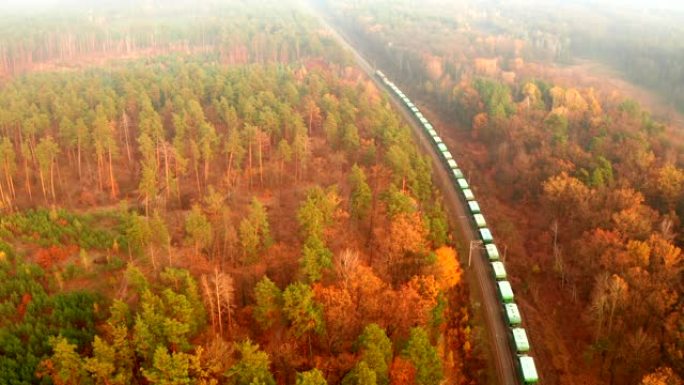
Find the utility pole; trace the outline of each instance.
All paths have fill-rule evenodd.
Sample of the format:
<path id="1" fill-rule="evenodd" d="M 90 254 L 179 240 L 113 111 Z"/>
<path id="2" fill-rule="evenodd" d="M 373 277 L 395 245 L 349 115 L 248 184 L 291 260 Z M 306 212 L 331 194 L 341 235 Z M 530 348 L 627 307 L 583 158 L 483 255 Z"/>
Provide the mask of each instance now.
<path id="1" fill-rule="evenodd" d="M 473 246 L 474 244 L 477 245 L 477 248 L 482 248 L 482 241 L 480 240 L 471 240 L 470 243 L 469 247 L 468 266 L 469 267 L 471 266 L 472 254 Z"/>

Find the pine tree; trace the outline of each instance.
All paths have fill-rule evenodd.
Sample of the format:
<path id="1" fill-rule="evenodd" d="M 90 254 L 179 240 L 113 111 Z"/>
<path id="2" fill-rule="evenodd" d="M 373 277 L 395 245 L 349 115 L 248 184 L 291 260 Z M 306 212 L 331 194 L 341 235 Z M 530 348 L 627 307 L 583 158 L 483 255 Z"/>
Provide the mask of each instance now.
<path id="1" fill-rule="evenodd" d="M 242 220 L 239 226 L 239 234 L 244 256 L 247 262 L 251 262 L 255 260 L 258 255 L 272 244 L 272 240 L 270 236 L 270 228 L 266 211 L 262 203 L 254 197 L 250 206 L 250 210 L 248 216 Z"/>
<path id="2" fill-rule="evenodd" d="M 145 378 L 150 384 L 169 385 L 184 385 L 192 383 L 189 373 L 189 355 L 181 352 L 174 352 L 170 354 L 164 346 L 158 346 L 155 350 L 152 365 L 149 369 L 143 368 L 142 372 Z"/>
<path id="3" fill-rule="evenodd" d="M 209 221 L 202 211 L 199 205 L 195 204 L 185 221 L 186 241 L 194 246 L 195 255 L 199 255 L 201 249 L 210 246 L 213 239 L 213 230 Z"/>
<path id="4" fill-rule="evenodd" d="M 300 266 L 304 274 L 311 283 L 315 282 L 321 279 L 323 269 L 328 269 L 332 267 L 332 260 L 333 254 L 325 245 L 323 241 L 315 235 L 312 235 L 307 238 L 302 251 L 302 257 L 300 261 Z"/>
<path id="5" fill-rule="evenodd" d="M 70 385 L 79 385 L 85 382 L 87 374 L 83 368 L 83 364 L 82 359 L 76 351 L 77 345 L 70 343 L 65 337 L 60 336 L 49 338 L 49 344 L 54 352 L 51 357 L 41 362 L 40 367 L 37 372 L 38 378 L 49 377 L 55 384 Z"/>
<path id="6" fill-rule="evenodd" d="M 370 187 L 367 182 L 365 173 L 358 165 L 354 164 L 349 178 L 349 182 L 351 186 L 350 207 L 350 211 L 353 218 L 360 220 L 365 219 L 370 210 L 372 198 L 372 192 Z"/>
<path id="7" fill-rule="evenodd" d="M 256 301 L 253 314 L 255 319 L 263 330 L 269 329 L 274 323 L 278 321 L 283 304 L 283 295 L 281 290 L 265 275 L 257 284 L 254 290 L 254 293 Z"/>
<path id="8" fill-rule="evenodd" d="M 385 331 L 376 324 L 370 324 L 365 327 L 358 341 L 361 347 L 362 357 L 362 362 L 366 363 L 369 369 L 375 373 L 375 379 L 379 385 L 386 385 L 389 381 L 389 366 L 391 362 L 393 354 L 392 349 L 392 344 Z"/>
<path id="9" fill-rule="evenodd" d="M 54 181 L 54 173 L 55 159 L 60 151 L 58 144 L 53 140 L 51 136 L 47 136 L 42 138 L 36 147 L 35 152 L 39 167 L 39 176 L 44 197 L 47 204 L 48 194 L 47 190 L 49 185 L 50 194 L 54 203 L 56 199 Z M 49 184 L 45 180 L 49 175 Z"/>
<path id="10" fill-rule="evenodd" d="M 431 345 L 426 331 L 419 327 L 411 329 L 409 339 L 406 346 L 403 351 L 403 355 L 411 362 L 416 369 L 416 383 L 419 385 L 439 385 L 444 377 L 443 373 L 442 364 L 437 352 L 437 349 Z"/>
<path id="11" fill-rule="evenodd" d="M 296 337 L 307 336 L 310 356 L 312 352 L 311 341 L 312 334 L 321 334 L 324 330 L 324 325 L 322 309 L 321 305 L 314 301 L 313 292 L 310 286 L 302 283 L 291 283 L 285 290 L 283 294 L 283 312 L 285 316 L 290 323 L 293 332 Z"/>
<path id="12" fill-rule="evenodd" d="M 227 371 L 226 375 L 232 385 L 250 385 L 254 384 L 271 385 L 275 385 L 275 381 L 269 370 L 270 365 L 270 361 L 267 353 L 259 350 L 259 346 L 253 343 L 249 340 L 236 344 L 236 349 L 240 356 L 239 361 Z"/>

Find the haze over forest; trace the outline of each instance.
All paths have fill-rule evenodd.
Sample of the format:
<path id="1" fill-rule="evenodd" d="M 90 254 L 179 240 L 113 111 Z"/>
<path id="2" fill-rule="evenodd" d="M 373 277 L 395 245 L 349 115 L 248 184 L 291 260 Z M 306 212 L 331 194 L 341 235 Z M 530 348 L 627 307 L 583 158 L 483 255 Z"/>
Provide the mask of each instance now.
<path id="1" fill-rule="evenodd" d="M 0 384 L 444 385 L 506 384 L 684 385 L 684 3 L 660 0 L 204 0 L 7 0 L 0 2 Z"/>

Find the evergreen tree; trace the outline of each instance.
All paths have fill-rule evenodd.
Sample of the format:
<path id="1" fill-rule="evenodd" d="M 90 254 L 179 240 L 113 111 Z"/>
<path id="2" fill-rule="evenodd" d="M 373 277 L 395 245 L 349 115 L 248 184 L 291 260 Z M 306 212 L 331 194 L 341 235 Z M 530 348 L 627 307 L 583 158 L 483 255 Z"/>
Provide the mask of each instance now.
<path id="1" fill-rule="evenodd" d="M 269 370 L 270 365 L 270 361 L 267 353 L 259 350 L 259 346 L 253 343 L 249 340 L 239 343 L 237 343 L 235 347 L 240 356 L 239 361 L 229 369 L 226 375 L 232 385 L 250 385 L 254 384 L 271 385 L 275 385 L 275 381 Z"/>
<path id="2" fill-rule="evenodd" d="M 195 204 L 185 221 L 186 241 L 194 246 L 195 255 L 199 255 L 200 250 L 211 245 L 213 238 L 213 232 L 211 224 L 201 209 L 199 205 Z"/>
<path id="3" fill-rule="evenodd" d="M 239 234 L 244 256 L 248 262 L 253 261 L 260 253 L 271 245 L 272 241 L 270 234 L 270 228 L 265 208 L 260 201 L 254 198 L 250 206 L 250 210 L 248 216 L 242 220 L 239 226 Z"/>
<path id="4" fill-rule="evenodd" d="M 182 385 L 191 384 L 191 379 L 189 373 L 189 355 L 181 352 L 174 352 L 170 354 L 164 346 L 158 346 L 155 351 L 151 368 L 147 369 L 143 368 L 142 372 L 145 378 L 150 384 L 169 385 Z"/>
<path id="5" fill-rule="evenodd" d="M 323 268 L 324 269 L 332 268 L 332 260 L 333 254 L 325 245 L 323 241 L 315 235 L 310 235 L 305 242 L 302 252 L 302 257 L 300 261 L 300 267 L 307 278 L 309 282 L 313 283 L 321 278 Z"/>
<path id="6" fill-rule="evenodd" d="M 255 296 L 256 302 L 253 315 L 263 330 L 267 330 L 278 320 L 283 304 L 283 298 L 282 291 L 265 275 L 257 284 L 255 288 Z"/>
<path id="7" fill-rule="evenodd" d="M 403 351 L 403 355 L 411 362 L 416 369 L 416 383 L 419 385 L 439 385 L 444 377 L 443 373 L 442 364 L 437 352 L 437 349 L 431 345 L 426 331 L 422 327 L 411 328 L 409 339 L 406 346 Z"/>
<path id="8" fill-rule="evenodd" d="M 353 218 L 360 220 L 364 219 L 368 214 L 371 207 L 372 195 L 371 189 L 366 180 L 366 176 L 363 170 L 356 163 L 353 167 L 349 178 L 349 182 L 351 186 L 350 207 L 350 211 Z"/>
<path id="9" fill-rule="evenodd" d="M 392 348 L 392 344 L 386 334 L 384 329 L 373 323 L 366 326 L 358 341 L 361 348 L 362 356 L 362 361 L 366 363 L 369 369 L 375 373 L 375 378 L 378 384 L 383 385 L 389 383 L 389 366 L 393 357 Z"/>
<path id="10" fill-rule="evenodd" d="M 291 325 L 292 330 L 295 336 L 300 337 L 306 334 L 309 347 L 309 355 L 312 350 L 311 343 L 311 336 L 313 333 L 320 334 L 324 331 L 323 308 L 314 299 L 312 290 L 310 286 L 302 283 L 297 282 L 289 285 L 285 290 L 283 294 L 283 313 Z"/>

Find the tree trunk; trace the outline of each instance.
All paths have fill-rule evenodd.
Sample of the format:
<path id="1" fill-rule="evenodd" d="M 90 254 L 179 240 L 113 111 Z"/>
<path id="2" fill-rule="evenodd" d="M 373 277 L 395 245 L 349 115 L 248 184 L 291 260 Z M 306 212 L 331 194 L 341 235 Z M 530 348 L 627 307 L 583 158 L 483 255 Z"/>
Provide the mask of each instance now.
<path id="1" fill-rule="evenodd" d="M 30 171 L 28 163 L 28 159 L 24 156 L 24 163 L 25 175 L 26 179 L 25 181 L 26 187 L 29 197 L 29 198 L 32 202 L 32 193 L 30 179 Z"/>
<path id="2" fill-rule="evenodd" d="M 50 185 L 53 202 L 56 202 L 56 197 L 54 179 L 54 170 L 55 164 L 54 166 L 55 161 L 53 158 L 50 165 Z"/>
<path id="3" fill-rule="evenodd" d="M 234 155 L 232 151 L 229 155 L 228 165 L 227 170 L 227 179 L 230 187 L 231 183 L 231 174 L 233 159 Z"/>
<path id="4" fill-rule="evenodd" d="M 46 205 L 48 204 L 46 187 L 45 184 L 44 178 L 43 171 L 41 167 L 39 167 L 39 176 L 41 184 L 41 186 L 45 201 Z"/>
<path id="5" fill-rule="evenodd" d="M 199 176 L 198 159 L 195 158 L 193 153 L 193 168 L 195 176 L 196 183 L 198 194 L 198 196 L 202 197 L 200 178 Z"/>
<path id="6" fill-rule="evenodd" d="M 104 161 L 102 155 L 103 154 L 98 154 L 97 165 L 98 185 L 99 190 L 102 191 L 104 190 L 104 184 L 102 176 L 102 172 Z"/>
<path id="7" fill-rule="evenodd" d="M 248 179 L 250 189 L 252 186 L 252 143 L 251 138 L 248 145 L 249 160 Z"/>
<path id="8" fill-rule="evenodd" d="M 0 198 L 1 202 L 6 202 L 9 206 L 10 202 L 7 196 L 6 198 L 5 192 L 3 188 L 3 185 L 0 181 Z"/>
<path id="9" fill-rule="evenodd" d="M 108 152 L 109 168 L 109 175 L 111 190 L 111 195 L 112 199 L 116 199 L 118 195 L 118 190 L 116 181 L 114 177 L 112 154 L 111 148 L 110 147 Z"/>
<path id="10" fill-rule="evenodd" d="M 129 120 L 125 111 L 122 114 L 122 121 L 124 130 L 124 136 L 126 149 L 128 162 L 131 163 L 132 159 L 129 141 Z"/>
<path id="11" fill-rule="evenodd" d="M 168 154 L 168 146 L 165 142 L 164 145 L 164 162 L 165 178 L 166 192 L 167 202 L 170 198 L 171 189 L 170 182 L 170 170 Z"/>
<path id="12" fill-rule="evenodd" d="M 218 271 L 216 268 L 214 271 L 214 285 L 216 298 L 217 310 L 219 330 L 219 334 L 222 338 L 223 336 L 223 328 L 221 310 L 221 305 L 219 289 L 219 278 Z"/>
<path id="13" fill-rule="evenodd" d="M 82 174 L 81 155 L 81 140 L 79 137 L 77 140 L 77 156 L 78 172 L 79 180 L 80 182 L 82 178 Z"/>
<path id="14" fill-rule="evenodd" d="M 260 179 L 260 183 L 263 188 L 263 171 L 262 152 L 262 142 L 259 138 L 258 147 L 259 167 Z"/>

